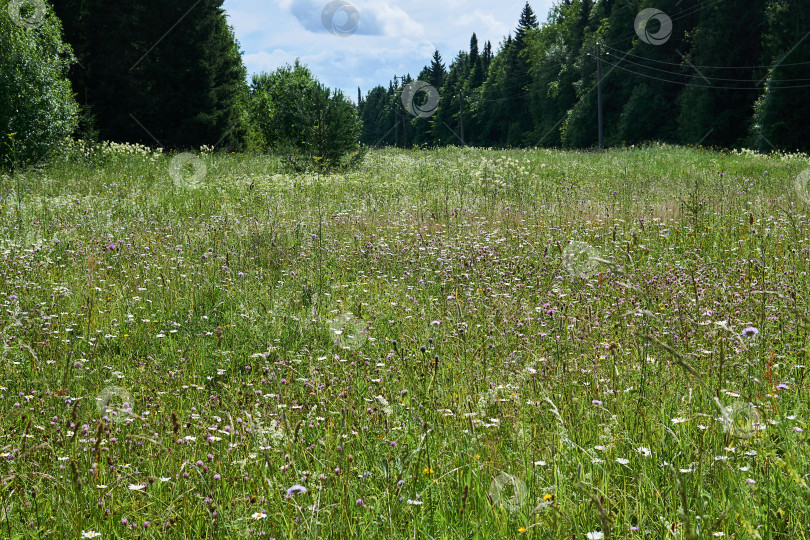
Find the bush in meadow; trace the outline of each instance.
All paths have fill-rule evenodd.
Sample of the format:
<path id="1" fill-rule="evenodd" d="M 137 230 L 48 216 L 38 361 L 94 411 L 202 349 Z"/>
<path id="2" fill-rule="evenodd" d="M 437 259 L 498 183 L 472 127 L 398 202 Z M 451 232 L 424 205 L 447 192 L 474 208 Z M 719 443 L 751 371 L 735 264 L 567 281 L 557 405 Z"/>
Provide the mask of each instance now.
<path id="1" fill-rule="evenodd" d="M 78 108 L 66 73 L 74 58 L 71 48 L 62 41 L 60 20 L 46 7 L 43 19 L 34 11 L 40 7 L 27 2 L 19 11 L 20 17 L 13 20 L 9 14 L 9 0 L 0 0 L 0 169 L 10 170 L 34 163 L 42 158 L 60 141 L 72 134 L 77 124 Z"/>
<path id="2" fill-rule="evenodd" d="M 346 163 L 346 157 L 353 153 L 357 156 L 361 123 L 355 106 L 339 91 L 330 90 L 315 79 L 308 68 L 296 61 L 294 66 L 284 66 L 271 73 L 261 73 L 253 77 L 249 102 L 249 128 L 248 143 L 250 149 L 261 152 L 271 151 L 287 157 L 289 162 L 297 168 L 305 168 L 315 165 L 319 168 L 331 169 Z"/>

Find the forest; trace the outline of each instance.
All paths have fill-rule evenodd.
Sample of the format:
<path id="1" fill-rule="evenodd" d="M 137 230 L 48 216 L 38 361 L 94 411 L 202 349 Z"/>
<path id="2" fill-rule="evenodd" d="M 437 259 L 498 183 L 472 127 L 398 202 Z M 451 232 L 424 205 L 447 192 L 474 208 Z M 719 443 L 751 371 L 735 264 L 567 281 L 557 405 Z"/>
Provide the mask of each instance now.
<path id="1" fill-rule="evenodd" d="M 459 51 L 447 64 L 439 50 L 418 74 L 409 74 L 357 94 L 356 104 L 340 91 L 328 88 L 303 63 L 281 66 L 271 73 L 247 74 L 239 44 L 220 0 L 169 3 L 154 1 L 114 4 L 93 0 L 18 1 L 1 3 L 23 21 L 36 19 L 37 24 L 16 24 L 6 16 L 2 20 L 0 107 L 0 166 L 9 169 L 35 163 L 67 136 L 93 142 L 132 143 L 175 150 L 205 148 L 290 155 L 300 163 L 314 160 L 331 167 L 357 160 L 364 147 L 415 147 L 470 146 L 490 148 L 544 147 L 574 149 L 629 146 L 654 142 L 724 149 L 749 148 L 762 152 L 810 149 L 810 39 L 810 7 L 799 0 L 692 1 L 564 0 L 554 5 L 543 23 L 527 2 L 514 29 L 497 46 L 472 34 L 468 50 Z"/>

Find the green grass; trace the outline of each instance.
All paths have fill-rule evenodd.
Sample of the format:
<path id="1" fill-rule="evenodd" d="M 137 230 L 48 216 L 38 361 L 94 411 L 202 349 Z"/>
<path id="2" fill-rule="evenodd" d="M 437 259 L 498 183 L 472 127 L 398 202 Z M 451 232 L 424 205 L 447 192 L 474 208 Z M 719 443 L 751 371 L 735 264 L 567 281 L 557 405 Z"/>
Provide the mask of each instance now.
<path id="1" fill-rule="evenodd" d="M 279 538 L 588 538 L 714 538 L 810 538 L 810 490 L 808 486 L 808 321 L 810 198 L 794 181 L 810 164 L 806 156 L 717 153 L 700 149 L 655 146 L 604 152 L 447 150 L 371 152 L 360 170 L 341 175 L 290 175 L 274 157 L 201 154 L 206 172 L 195 187 L 187 182 L 200 167 L 170 167 L 172 158 L 128 146 L 71 154 L 40 169 L 2 178 L 0 288 L 0 537 L 73 539 L 95 530 L 104 538 L 227 538 L 257 535 Z M 336 333 L 335 320 L 355 323 Z M 296 483 L 308 491 L 286 496 Z"/>

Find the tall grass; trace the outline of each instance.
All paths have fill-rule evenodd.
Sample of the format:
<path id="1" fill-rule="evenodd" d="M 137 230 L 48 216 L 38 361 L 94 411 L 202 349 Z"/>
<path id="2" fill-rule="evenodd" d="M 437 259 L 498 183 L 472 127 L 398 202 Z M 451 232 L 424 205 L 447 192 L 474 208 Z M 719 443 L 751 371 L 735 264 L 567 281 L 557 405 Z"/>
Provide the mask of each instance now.
<path id="1" fill-rule="evenodd" d="M 12 538 L 226 538 L 257 535 L 279 538 L 409 537 L 457 538 L 809 538 L 810 513 L 808 481 L 808 279 L 810 199 L 794 179 L 810 165 L 806 156 L 733 153 L 659 146 L 597 152 L 454 150 L 371 152 L 360 170 L 340 175 L 288 175 L 278 160 L 262 156 L 201 154 L 197 163 L 135 147 L 109 145 L 98 150 L 78 149 L 42 168 L 2 179 L 0 290 L 0 536 Z"/>

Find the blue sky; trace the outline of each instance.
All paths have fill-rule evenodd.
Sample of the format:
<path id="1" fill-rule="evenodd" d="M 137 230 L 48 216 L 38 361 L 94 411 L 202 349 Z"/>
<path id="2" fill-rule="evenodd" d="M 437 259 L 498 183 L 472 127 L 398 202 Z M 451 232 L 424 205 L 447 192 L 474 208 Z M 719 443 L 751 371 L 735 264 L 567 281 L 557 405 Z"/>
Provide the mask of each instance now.
<path id="1" fill-rule="evenodd" d="M 475 0 L 412 0 L 407 2 L 391 0 L 225 0 L 224 6 L 244 54 L 243 59 L 249 74 L 273 70 L 299 57 L 320 81 L 330 87 L 342 89 L 355 102 L 358 85 L 364 95 L 377 84 L 385 84 L 395 76 L 409 73 L 415 78 L 423 66 L 429 63 L 434 50 L 438 48 L 447 66 L 460 50 L 468 50 L 471 33 L 476 32 L 481 48 L 486 40 L 490 40 L 495 50 L 507 34 L 514 31 L 526 0 L 502 0 L 498 2 Z M 546 19 L 553 0 L 536 0 L 529 2 L 541 23 Z"/>

